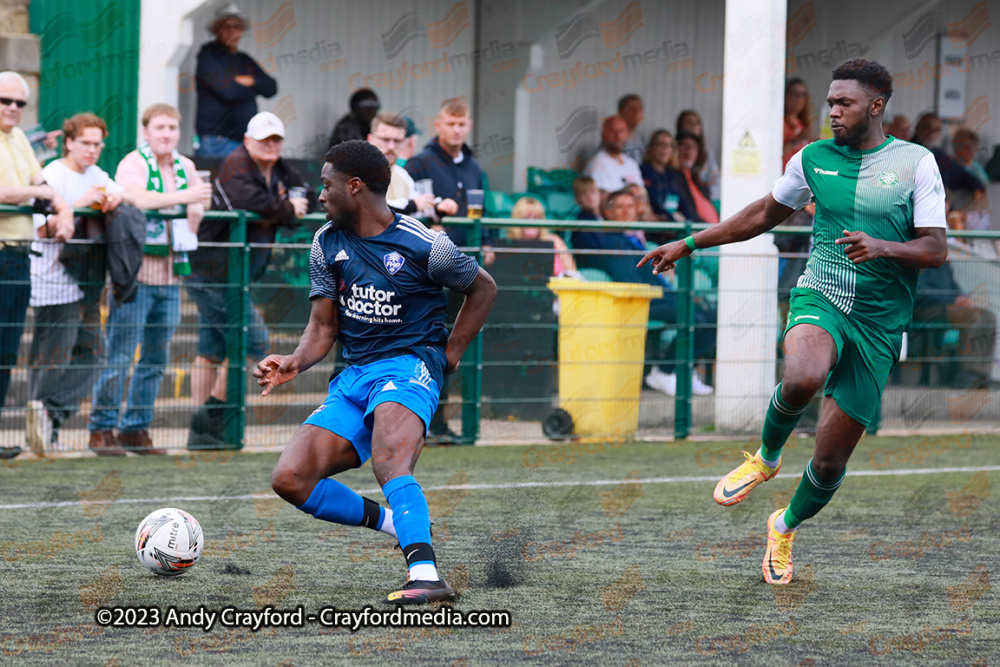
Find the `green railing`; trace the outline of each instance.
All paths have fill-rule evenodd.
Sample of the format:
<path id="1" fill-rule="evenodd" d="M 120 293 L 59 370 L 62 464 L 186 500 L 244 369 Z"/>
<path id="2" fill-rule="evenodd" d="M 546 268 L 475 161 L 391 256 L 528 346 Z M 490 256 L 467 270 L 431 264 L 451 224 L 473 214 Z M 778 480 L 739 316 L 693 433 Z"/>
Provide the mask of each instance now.
<path id="1" fill-rule="evenodd" d="M 246 444 L 248 397 L 247 388 L 250 315 L 250 258 L 252 249 L 260 247 L 247 241 L 247 223 L 261 218 L 255 214 L 244 211 L 205 211 L 205 220 L 231 220 L 229 243 L 220 245 L 228 248 L 228 273 L 226 284 L 228 311 L 226 350 L 229 361 L 226 406 L 229 415 L 226 427 L 227 441 L 236 449 Z M 673 433 L 678 440 L 688 437 L 695 427 L 692 415 L 691 373 L 695 365 L 693 342 L 696 336 L 694 312 L 696 296 L 706 292 L 695 287 L 694 262 L 682 261 L 677 264 L 675 274 L 678 303 L 678 321 L 666 325 L 677 332 L 673 362 L 677 371 L 677 391 L 673 401 L 674 418 Z M 698 223 L 673 223 L 639 222 L 623 224 L 606 221 L 520 220 L 503 218 L 445 218 L 443 224 L 471 226 L 470 239 L 480 239 L 484 229 L 543 226 L 554 233 L 584 230 L 643 230 L 649 232 L 671 231 L 682 237 L 709 225 Z M 484 356 L 482 331 L 469 347 L 460 368 L 462 443 L 472 444 L 479 438 L 482 419 Z M 950 232 L 954 238 L 999 240 L 1000 232 L 959 232 Z M 777 234 L 811 234 L 811 227 L 778 227 L 772 231 Z M 0 213 L 30 213 L 31 207 L 0 205 Z M 272 247 L 308 253 L 308 245 L 275 243 Z M 301 221 L 320 227 L 325 221 L 323 214 L 310 214 Z M 484 247 L 476 245 L 462 248 L 482 263 Z M 147 210 L 149 217 L 172 218 L 180 215 Z M 100 212 L 87 209 L 76 210 L 78 216 L 101 216 Z M 554 366 L 558 361 L 543 361 L 535 364 Z M 299 272 L 302 264 L 296 260 L 291 262 Z M 295 281 L 301 282 L 301 276 L 295 276 Z M 570 251 L 579 254 L 590 251 Z"/>

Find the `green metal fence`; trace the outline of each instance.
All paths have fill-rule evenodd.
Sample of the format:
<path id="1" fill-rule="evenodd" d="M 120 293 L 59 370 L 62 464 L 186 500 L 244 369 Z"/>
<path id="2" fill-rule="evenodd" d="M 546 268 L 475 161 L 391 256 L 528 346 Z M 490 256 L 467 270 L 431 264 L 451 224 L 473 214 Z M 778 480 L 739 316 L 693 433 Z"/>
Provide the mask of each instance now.
<path id="1" fill-rule="evenodd" d="M 500 292 L 493 314 L 466 354 L 443 403 L 446 418 L 461 434 L 463 443 L 536 441 L 544 439 L 542 425 L 563 402 L 557 377 L 562 360 L 558 347 L 559 325 L 543 269 L 554 250 L 500 242 L 493 246 L 464 248 L 482 263 L 486 250 L 496 254 L 495 272 Z M 213 285 L 226 293 L 228 319 L 226 324 L 227 390 L 225 406 L 225 447 L 236 448 L 282 445 L 326 395 L 328 377 L 344 365 L 335 354 L 270 397 L 261 400 L 248 365 L 253 308 L 259 312 L 271 334 L 270 353 L 291 353 L 308 319 L 308 240 L 325 221 L 318 213 L 302 218 L 302 228 L 280 231 L 276 243 L 265 246 L 247 242 L 246 225 L 257 217 L 245 211 L 208 211 L 205 217 L 232 221 L 230 243 L 213 244 L 227 249 L 228 273 L 225 282 Z M 930 319 L 918 322 L 911 334 L 911 353 L 893 372 L 883 403 L 882 428 L 911 431 L 928 428 L 990 428 L 994 422 L 991 386 L 951 386 L 958 367 L 977 362 L 987 365 L 991 379 L 996 375 L 995 349 L 982 350 L 987 321 L 957 322 Z M 676 373 L 676 396 L 666 396 L 643 385 L 638 396 L 617 395 L 592 398 L 594 411 L 609 401 L 630 409 L 638 402 L 639 424 L 635 432 L 611 437 L 685 437 L 719 430 L 716 415 L 725 405 L 712 396 L 694 396 L 691 384 L 696 340 L 722 322 L 695 322 L 696 301 L 716 302 L 720 293 L 708 267 L 718 262 L 718 251 L 698 251 L 699 261 L 679 261 L 674 276 L 678 316 L 675 322 L 651 322 L 649 333 L 674 350 L 668 357 L 642 359 Z M 171 358 L 155 404 L 154 445 L 184 448 L 191 414 L 198 408 L 191 399 L 192 349 L 199 329 L 193 304 L 181 286 L 182 321 L 174 338 Z M 473 240 L 490 228 L 501 238 L 505 229 L 541 226 L 564 235 L 576 230 L 630 229 L 682 237 L 706 225 L 669 223 L 631 223 L 625 226 L 607 222 L 487 219 L 447 219 L 448 224 L 471 226 Z M 1000 263 L 990 253 L 954 245 L 952 255 L 959 281 L 982 311 L 997 311 L 991 296 L 1000 286 Z M 0 420 L 0 445 L 22 445 L 27 370 L 24 356 L 34 331 L 30 313 L 11 392 Z M 68 439 L 67 449 L 86 450 L 86 400 L 82 412 L 64 427 L 76 434 Z M 273 252 L 269 270 L 259 282 L 250 283 L 250 253 L 266 248 Z M 1000 235 L 994 232 L 953 232 L 953 240 L 992 244 Z M 596 376 L 603 365 L 618 363 L 613 356 L 589 361 Z M 777 235 L 810 234 L 810 228 L 778 227 Z M 717 374 L 717 361 L 702 361 L 707 381 Z M 959 348 L 970 337 L 981 341 L 973 355 Z M 765 406 L 767 394 L 747 391 L 747 399 Z M 800 425 L 813 428 L 819 415 L 814 407 Z M 639 259 L 643 250 L 604 252 Z M 28 207 L 0 206 L 0 212 L 26 212 Z M 804 253 L 782 253 L 781 260 L 802 259 Z M 577 257 L 602 253 L 570 250 Z M 79 210 L 81 216 L 100 215 L 90 210 Z M 504 269 L 503 257 L 517 259 Z M 780 331 L 777 312 L 772 327 Z M 775 381 L 780 377 L 780 350 Z"/>

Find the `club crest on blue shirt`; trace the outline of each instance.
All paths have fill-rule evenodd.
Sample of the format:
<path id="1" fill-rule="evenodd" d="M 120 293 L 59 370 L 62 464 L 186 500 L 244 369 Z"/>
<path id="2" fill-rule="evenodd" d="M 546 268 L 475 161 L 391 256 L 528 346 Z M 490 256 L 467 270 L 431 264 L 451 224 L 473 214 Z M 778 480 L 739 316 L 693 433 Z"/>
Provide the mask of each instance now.
<path id="1" fill-rule="evenodd" d="M 384 256 L 384 264 L 390 275 L 395 275 L 402 267 L 405 262 L 405 258 L 397 252 L 394 251 Z"/>

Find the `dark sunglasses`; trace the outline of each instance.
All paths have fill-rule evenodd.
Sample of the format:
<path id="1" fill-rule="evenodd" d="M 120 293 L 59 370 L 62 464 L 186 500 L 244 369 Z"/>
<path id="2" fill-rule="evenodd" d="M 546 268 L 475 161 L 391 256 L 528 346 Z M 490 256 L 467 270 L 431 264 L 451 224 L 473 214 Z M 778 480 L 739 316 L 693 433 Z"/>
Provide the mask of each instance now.
<path id="1" fill-rule="evenodd" d="M 27 100 L 17 100 L 10 98 L 0 97 L 0 106 L 8 106 L 15 103 L 18 108 L 24 108 L 27 104 Z"/>

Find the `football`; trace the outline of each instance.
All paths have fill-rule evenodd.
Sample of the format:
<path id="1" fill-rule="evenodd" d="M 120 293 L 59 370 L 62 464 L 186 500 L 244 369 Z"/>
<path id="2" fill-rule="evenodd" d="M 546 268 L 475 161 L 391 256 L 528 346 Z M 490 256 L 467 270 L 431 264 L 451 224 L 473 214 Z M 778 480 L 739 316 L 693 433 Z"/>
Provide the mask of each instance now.
<path id="1" fill-rule="evenodd" d="M 140 563 L 155 574 L 163 576 L 176 576 L 192 568 L 201 556 L 204 543 L 204 537 L 199 523 L 194 517 L 185 511 L 173 508 L 161 508 L 151 513 L 142 520 L 135 534 L 135 550 Z"/>

